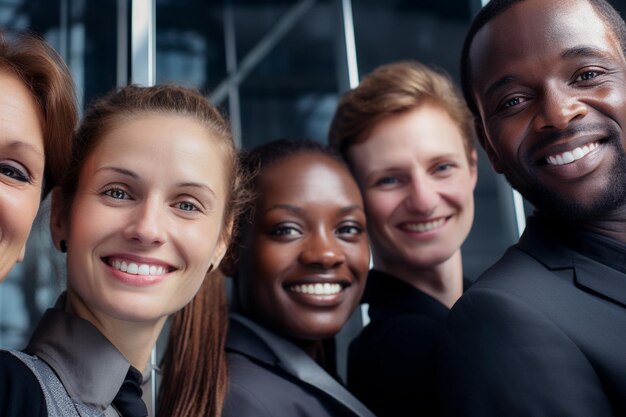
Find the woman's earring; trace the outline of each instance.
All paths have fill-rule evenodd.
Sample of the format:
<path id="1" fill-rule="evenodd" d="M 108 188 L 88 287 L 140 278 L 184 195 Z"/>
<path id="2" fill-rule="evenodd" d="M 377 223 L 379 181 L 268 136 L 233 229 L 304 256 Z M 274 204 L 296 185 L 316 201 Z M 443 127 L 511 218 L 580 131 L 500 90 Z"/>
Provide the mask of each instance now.
<path id="1" fill-rule="evenodd" d="M 66 240 L 60 240 L 60 249 L 62 253 L 66 253 L 68 249 Z"/>
<path id="2" fill-rule="evenodd" d="M 208 273 L 209 273 L 213 270 L 214 266 L 213 263 L 211 263 L 207 272 Z"/>

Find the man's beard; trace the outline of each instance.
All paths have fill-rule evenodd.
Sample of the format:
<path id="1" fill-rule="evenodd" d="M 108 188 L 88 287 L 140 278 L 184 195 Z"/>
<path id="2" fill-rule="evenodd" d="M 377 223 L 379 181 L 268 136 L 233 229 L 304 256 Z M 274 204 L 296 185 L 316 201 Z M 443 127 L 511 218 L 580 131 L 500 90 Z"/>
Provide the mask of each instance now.
<path id="1" fill-rule="evenodd" d="M 575 221 L 600 219 L 612 212 L 626 205 L 626 153 L 620 142 L 619 135 L 615 136 L 611 135 L 610 140 L 606 142 L 606 146 L 613 146 L 616 150 L 616 158 L 609 172 L 609 178 L 603 190 L 594 190 L 593 194 L 598 196 L 588 204 L 584 204 L 580 201 L 564 195 L 556 193 L 547 187 L 535 178 L 532 184 L 524 186 L 517 184 L 515 179 L 506 172 L 504 174 L 511 186 L 519 191 L 522 196 L 534 205 L 538 210 Z"/>

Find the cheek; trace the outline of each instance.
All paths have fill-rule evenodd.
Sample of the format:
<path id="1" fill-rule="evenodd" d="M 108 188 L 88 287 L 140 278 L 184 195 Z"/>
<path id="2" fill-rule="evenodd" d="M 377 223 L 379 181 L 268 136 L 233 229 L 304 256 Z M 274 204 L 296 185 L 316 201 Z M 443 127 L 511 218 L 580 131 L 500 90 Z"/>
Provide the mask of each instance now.
<path id="1" fill-rule="evenodd" d="M 518 153 L 518 149 L 523 145 L 525 134 L 530 128 L 530 122 L 519 117 L 514 120 L 510 119 L 504 122 L 494 123 L 488 127 L 489 139 L 490 146 L 492 147 L 500 158 L 507 159 L 511 159 Z"/>
<path id="2" fill-rule="evenodd" d="M 174 224 L 172 233 L 178 243 L 178 249 L 179 247 L 184 256 L 188 257 L 190 262 L 194 264 L 200 269 L 207 269 L 218 247 L 219 241 L 219 229 L 216 224 L 203 227 L 197 227 L 197 225 L 184 223 L 177 226 Z"/>
<path id="3" fill-rule="evenodd" d="M 77 198 L 73 203 L 67 217 L 69 222 L 69 234 L 68 241 L 74 246 L 83 249 L 87 249 L 89 245 L 83 244 L 78 244 L 75 242 L 88 242 L 97 240 L 99 236 L 114 228 L 115 225 L 120 223 L 113 221 L 114 217 L 110 211 L 102 210 L 100 205 L 89 204 L 89 203 Z"/>
<path id="4" fill-rule="evenodd" d="M 8 198 L 0 209 L 3 211 L 2 216 L 5 220 L 5 225 L 10 227 L 15 235 L 22 243 L 28 238 L 31 228 L 39 207 L 40 200 L 39 193 L 30 192 L 25 194 L 23 190 L 21 195 L 16 196 L 16 198 Z M 6 199 L 6 196 L 1 197 Z"/>
<path id="5" fill-rule="evenodd" d="M 350 265 L 357 279 L 361 284 L 365 279 L 369 270 L 369 262 L 370 254 L 367 240 L 364 237 L 363 241 L 356 245 L 352 245 L 345 250 L 346 256 Z"/>
<path id="6" fill-rule="evenodd" d="M 445 191 L 441 194 L 447 195 L 449 201 L 453 202 L 454 205 L 462 209 L 472 209 L 474 204 L 473 193 L 473 184 L 470 178 L 462 178 L 464 179 L 459 179 L 447 185 Z"/>
<path id="7" fill-rule="evenodd" d="M 250 246 L 254 250 L 245 250 L 240 253 L 240 257 L 237 261 L 240 266 L 237 275 L 240 285 L 239 290 L 241 295 L 240 299 L 244 300 L 245 304 L 250 304 L 256 310 L 266 310 L 268 304 L 272 304 L 271 300 L 275 298 L 274 294 L 275 290 L 281 270 L 284 269 L 284 264 L 288 263 L 285 259 L 285 251 L 276 250 L 276 245 L 258 240 L 250 242 Z"/>
<path id="8" fill-rule="evenodd" d="M 368 191 L 364 197 L 367 214 L 368 222 L 376 228 L 376 224 L 384 222 L 388 219 L 401 202 L 401 199 L 398 193 L 390 192 L 386 192 Z"/>
<path id="9" fill-rule="evenodd" d="M 266 282 L 278 273 L 285 265 L 290 263 L 289 249 L 287 245 L 278 245 L 265 239 L 258 239 L 252 242 L 252 254 L 246 258 L 252 261 L 249 266 L 251 270 L 250 272 L 255 277 L 257 281 L 261 281 Z"/>

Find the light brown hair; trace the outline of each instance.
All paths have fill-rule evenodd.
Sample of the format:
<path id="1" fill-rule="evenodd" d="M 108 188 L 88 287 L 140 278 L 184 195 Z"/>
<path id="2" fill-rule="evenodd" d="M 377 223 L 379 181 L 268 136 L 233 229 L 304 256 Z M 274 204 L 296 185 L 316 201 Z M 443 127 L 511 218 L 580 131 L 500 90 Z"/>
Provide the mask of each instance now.
<path id="1" fill-rule="evenodd" d="M 67 167 L 71 153 L 72 135 L 77 123 L 77 114 L 75 90 L 69 70 L 59 55 L 43 40 L 31 34 L 10 34 L 0 31 L 0 72 L 5 71 L 18 77 L 30 91 L 41 111 L 45 158 L 45 164 L 42 191 L 42 199 L 60 181 Z"/>
<path id="2" fill-rule="evenodd" d="M 363 78 L 358 87 L 347 92 L 341 97 L 329 130 L 329 143 L 335 149 L 351 164 L 346 152 L 353 145 L 364 142 L 374 127 L 384 118 L 411 110 L 426 102 L 432 103 L 443 108 L 457 124 L 461 132 L 468 161 L 474 165 L 471 155 L 475 147 L 475 137 L 473 119 L 461 94 L 447 74 L 414 61 L 401 61 L 381 66 Z"/>

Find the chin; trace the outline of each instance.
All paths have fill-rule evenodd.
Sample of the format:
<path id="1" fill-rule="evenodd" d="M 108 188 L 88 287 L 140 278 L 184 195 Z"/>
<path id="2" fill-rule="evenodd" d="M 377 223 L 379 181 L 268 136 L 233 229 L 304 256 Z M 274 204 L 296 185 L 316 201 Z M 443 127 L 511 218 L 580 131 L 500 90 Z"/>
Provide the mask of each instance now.
<path id="1" fill-rule="evenodd" d="M 316 324 L 311 324 L 302 328 L 294 329 L 291 333 L 294 337 L 298 339 L 312 341 L 316 341 L 330 338 L 335 336 L 341 329 L 345 323 L 345 320 L 341 321 L 341 325 L 337 325 L 334 323 L 331 325 L 326 324 L 322 325 Z"/>

